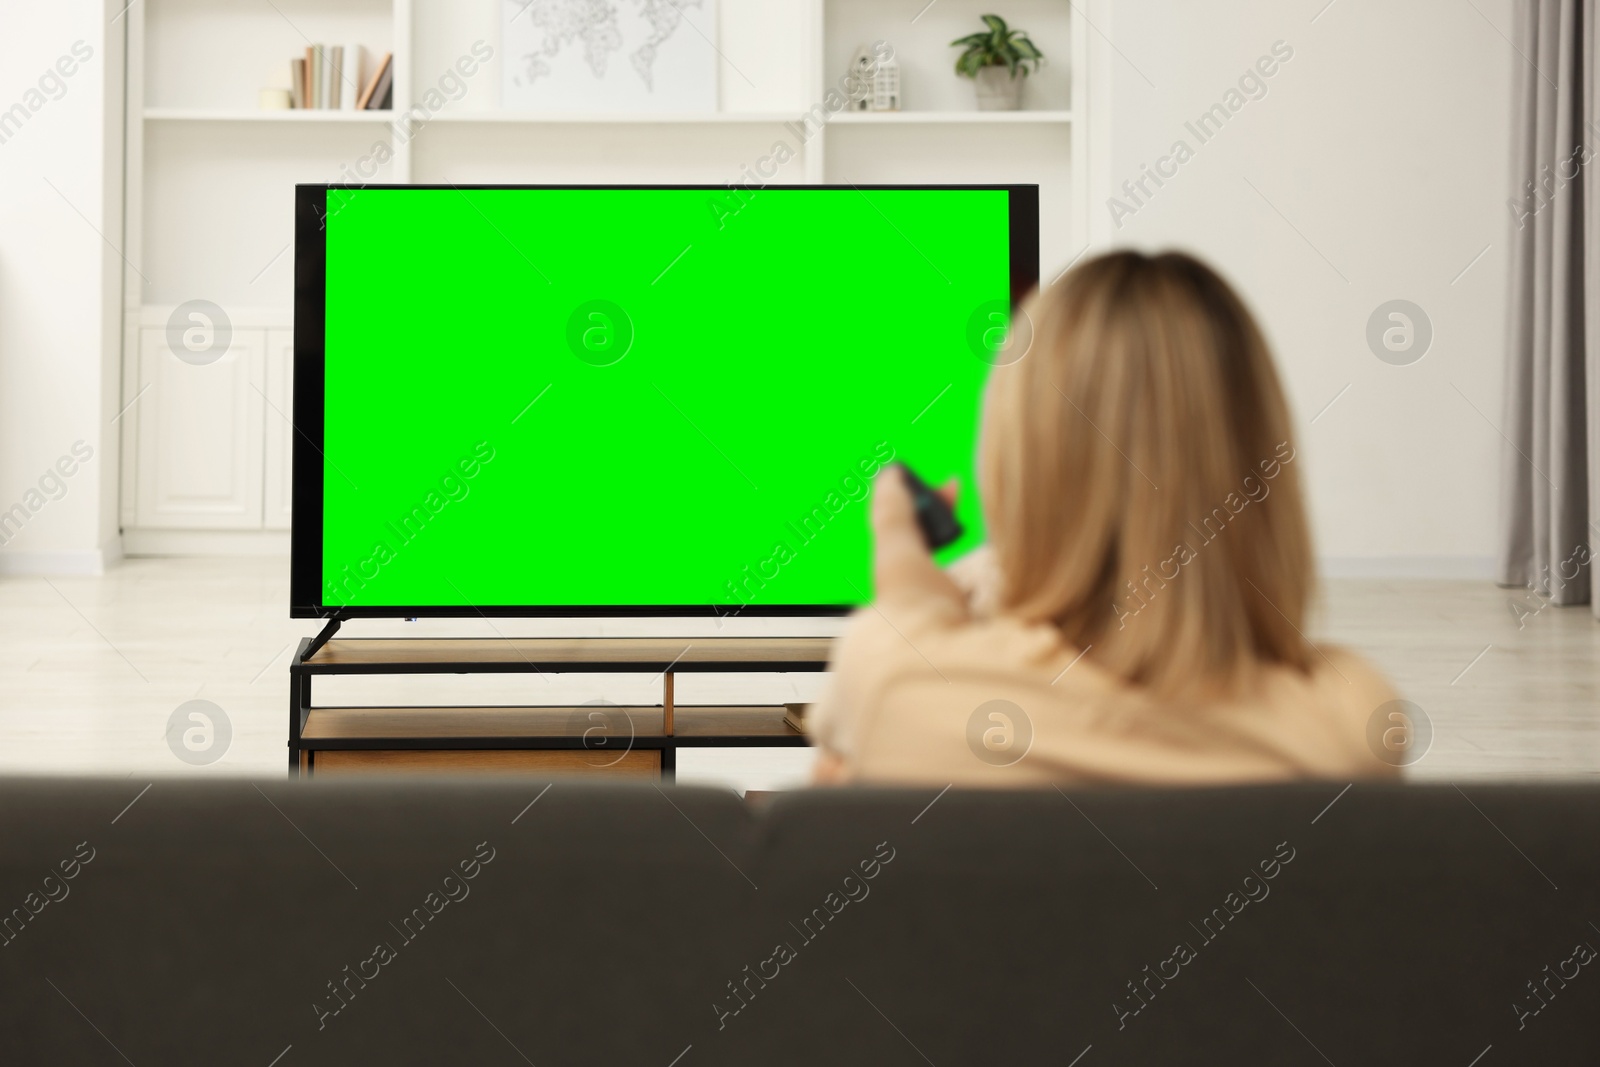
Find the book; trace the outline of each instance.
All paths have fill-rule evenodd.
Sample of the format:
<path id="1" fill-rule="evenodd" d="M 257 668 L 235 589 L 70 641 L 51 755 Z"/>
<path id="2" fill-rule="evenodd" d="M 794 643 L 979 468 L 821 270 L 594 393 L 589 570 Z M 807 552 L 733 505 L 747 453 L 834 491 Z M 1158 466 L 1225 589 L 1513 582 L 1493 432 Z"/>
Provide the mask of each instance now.
<path id="1" fill-rule="evenodd" d="M 794 729 L 802 733 L 807 733 L 807 713 L 810 705 L 801 703 L 784 703 L 785 712 L 784 722 Z"/>
<path id="2" fill-rule="evenodd" d="M 309 44 L 306 48 L 302 65 L 303 75 L 302 95 L 303 107 L 309 109 L 316 107 L 313 78 L 314 68 L 314 49 Z"/>
<path id="3" fill-rule="evenodd" d="M 305 86 L 305 60 L 301 58 L 295 58 L 290 61 L 290 83 L 291 107 L 298 109 L 306 107 Z"/>
<path id="4" fill-rule="evenodd" d="M 382 109 L 385 96 L 392 91 L 392 69 L 393 53 L 385 53 L 375 66 L 363 91 L 356 104 L 357 109 L 368 110 Z"/>
<path id="5" fill-rule="evenodd" d="M 343 47 L 343 60 L 341 70 L 341 100 L 340 107 L 345 110 L 355 110 L 364 83 L 362 79 L 365 55 L 363 45 L 351 43 L 346 43 Z"/>
<path id="6" fill-rule="evenodd" d="M 310 48 L 311 85 L 310 96 L 312 108 L 321 109 L 325 107 L 325 54 L 323 46 L 319 44 L 312 44 Z"/>
<path id="7" fill-rule="evenodd" d="M 340 109 L 341 105 L 344 75 L 344 51 L 342 45 L 327 46 L 327 108 L 332 109 Z"/>

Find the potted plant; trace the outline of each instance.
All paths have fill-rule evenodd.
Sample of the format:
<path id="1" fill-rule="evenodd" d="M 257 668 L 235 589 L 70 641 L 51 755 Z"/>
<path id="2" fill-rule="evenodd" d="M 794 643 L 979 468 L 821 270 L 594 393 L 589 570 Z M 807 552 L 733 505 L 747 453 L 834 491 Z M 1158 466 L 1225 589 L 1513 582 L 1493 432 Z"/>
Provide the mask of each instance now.
<path id="1" fill-rule="evenodd" d="M 991 13 L 981 16 L 988 30 L 964 37 L 952 42 L 952 46 L 964 49 L 955 64 L 956 74 L 975 79 L 979 110 L 1019 110 L 1024 79 L 1044 62 L 1044 57 L 1025 31 L 1010 29 L 1004 19 Z"/>

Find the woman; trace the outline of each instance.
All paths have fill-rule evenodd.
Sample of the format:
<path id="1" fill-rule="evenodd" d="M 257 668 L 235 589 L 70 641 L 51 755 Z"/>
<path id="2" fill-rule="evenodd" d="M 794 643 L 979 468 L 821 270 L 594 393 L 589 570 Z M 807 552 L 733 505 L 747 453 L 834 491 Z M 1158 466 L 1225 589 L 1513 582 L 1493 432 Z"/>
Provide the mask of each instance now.
<path id="1" fill-rule="evenodd" d="M 817 780 L 1020 786 L 1054 782 L 1188 785 L 1395 774 L 1368 742 L 1368 724 L 1395 695 L 1380 673 L 1352 652 L 1312 644 L 1303 633 L 1313 590 L 1313 558 L 1287 408 L 1263 335 L 1236 293 L 1208 267 L 1188 255 L 1118 252 L 1085 263 L 1025 305 L 1032 347 L 991 372 L 978 467 L 989 540 L 986 574 L 964 588 L 932 561 L 919 534 L 907 489 L 895 467 L 878 476 L 873 504 L 876 603 L 858 613 L 836 648 L 830 689 L 809 716 L 820 752 Z"/>

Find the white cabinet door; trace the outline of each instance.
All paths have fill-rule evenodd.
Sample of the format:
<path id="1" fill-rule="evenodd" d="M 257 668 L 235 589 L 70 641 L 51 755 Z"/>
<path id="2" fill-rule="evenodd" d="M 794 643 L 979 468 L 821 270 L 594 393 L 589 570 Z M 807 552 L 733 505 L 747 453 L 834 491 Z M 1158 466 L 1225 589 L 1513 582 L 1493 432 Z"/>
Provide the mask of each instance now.
<path id="1" fill-rule="evenodd" d="M 289 529 L 291 524 L 292 490 L 292 457 L 294 438 L 292 401 L 293 395 L 293 333 L 291 329 L 278 328 L 266 330 L 265 372 L 266 376 L 264 525 L 268 529 Z"/>
<path id="2" fill-rule="evenodd" d="M 211 362 L 197 363 L 179 358 L 169 346 L 166 331 L 158 327 L 140 330 L 139 389 L 147 389 L 140 401 L 137 469 L 136 520 L 138 527 L 181 529 L 260 529 L 262 525 L 264 398 L 261 388 L 266 330 L 235 329 L 225 352 Z"/>

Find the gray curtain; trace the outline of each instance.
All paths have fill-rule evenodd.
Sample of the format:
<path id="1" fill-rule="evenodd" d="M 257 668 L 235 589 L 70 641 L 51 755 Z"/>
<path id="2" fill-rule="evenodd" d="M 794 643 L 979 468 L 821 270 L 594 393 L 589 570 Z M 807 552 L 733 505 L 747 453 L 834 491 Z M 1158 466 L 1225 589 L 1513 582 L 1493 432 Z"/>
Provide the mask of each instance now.
<path id="1" fill-rule="evenodd" d="M 1516 6 L 1516 64 L 1514 103 L 1513 179 L 1505 430 L 1509 445 L 1503 452 L 1500 583 L 1529 588 L 1561 605 L 1588 603 L 1599 617 L 1600 605 L 1591 600 L 1591 544 L 1600 550 L 1600 375 L 1600 204 L 1596 172 L 1600 165 L 1600 112 L 1595 107 L 1596 0 L 1519 0 Z"/>

